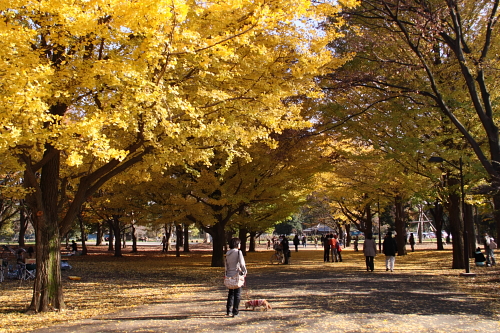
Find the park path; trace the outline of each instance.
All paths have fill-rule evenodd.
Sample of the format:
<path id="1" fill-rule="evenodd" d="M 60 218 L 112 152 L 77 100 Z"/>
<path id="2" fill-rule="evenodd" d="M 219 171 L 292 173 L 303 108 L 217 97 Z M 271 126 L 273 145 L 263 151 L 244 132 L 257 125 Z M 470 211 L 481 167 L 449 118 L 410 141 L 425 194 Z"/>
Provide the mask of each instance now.
<path id="1" fill-rule="evenodd" d="M 328 263 L 323 266 L 276 266 L 275 273 L 249 274 L 247 281 L 247 286 L 243 293 L 240 316 L 228 319 L 225 315 L 225 299 L 228 291 L 222 286 L 215 286 L 195 294 L 178 296 L 167 303 L 133 307 L 128 310 L 99 316 L 94 318 L 32 331 L 37 333 L 72 332 L 84 333 L 107 332 L 133 333 L 146 332 L 286 332 L 294 331 L 309 332 L 500 332 L 500 322 L 498 317 L 490 311 L 487 303 L 458 291 L 442 277 L 421 272 L 395 271 L 391 273 L 379 269 L 372 273 L 346 266 L 342 263 Z M 266 298 L 274 308 L 270 312 L 244 310 L 244 300 Z"/>

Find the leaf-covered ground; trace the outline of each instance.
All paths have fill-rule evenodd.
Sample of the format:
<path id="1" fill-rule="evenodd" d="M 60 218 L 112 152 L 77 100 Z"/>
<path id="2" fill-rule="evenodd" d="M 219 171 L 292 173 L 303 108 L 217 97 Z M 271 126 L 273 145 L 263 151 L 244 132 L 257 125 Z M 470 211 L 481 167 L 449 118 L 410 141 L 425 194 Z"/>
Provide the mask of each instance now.
<path id="1" fill-rule="evenodd" d="M 476 317 L 497 320 L 500 313 L 499 289 L 500 281 L 497 268 L 471 268 L 477 275 L 472 278 L 459 276 L 460 270 L 450 270 L 451 251 L 420 250 L 396 259 L 396 268 L 393 273 L 385 271 L 382 255 L 376 257 L 375 272 L 366 272 L 362 253 L 345 250 L 343 263 L 323 263 L 322 250 L 300 248 L 298 252 L 292 252 L 292 265 L 271 265 L 268 260 L 272 252 L 261 249 L 255 253 L 249 253 L 246 258 L 249 272 L 248 283 L 242 299 L 266 298 L 273 304 L 273 310 L 259 317 L 258 324 L 243 311 L 238 329 L 242 332 L 250 320 L 255 331 L 282 331 L 286 330 L 305 331 L 328 328 L 325 316 L 335 315 L 335 327 L 353 331 L 391 331 L 391 318 L 405 318 L 399 326 L 403 332 L 405 323 L 415 330 L 421 317 L 441 319 Z M 33 314 L 23 313 L 31 300 L 31 283 L 8 279 L 0 284 L 0 332 L 27 332 L 34 329 L 75 322 L 82 319 L 117 315 L 117 322 L 124 322 L 121 313 L 134 313 L 141 318 L 167 315 L 168 311 L 178 325 L 210 331 L 217 327 L 224 331 L 223 318 L 225 291 L 222 285 L 223 269 L 210 267 L 210 253 L 204 249 L 196 249 L 178 258 L 171 254 L 162 254 L 157 247 L 143 246 L 139 254 L 124 253 L 124 258 L 115 258 L 104 248 L 92 247 L 90 255 L 68 258 L 73 269 L 64 272 L 64 286 L 67 311 Z M 186 299 L 210 304 L 208 309 L 204 308 L 190 318 L 184 316 L 193 308 L 184 308 Z M 206 324 L 213 320 L 213 325 L 196 327 L 197 323 Z M 82 280 L 70 280 L 67 276 L 78 276 Z M 148 325 L 141 319 L 142 330 Z"/>

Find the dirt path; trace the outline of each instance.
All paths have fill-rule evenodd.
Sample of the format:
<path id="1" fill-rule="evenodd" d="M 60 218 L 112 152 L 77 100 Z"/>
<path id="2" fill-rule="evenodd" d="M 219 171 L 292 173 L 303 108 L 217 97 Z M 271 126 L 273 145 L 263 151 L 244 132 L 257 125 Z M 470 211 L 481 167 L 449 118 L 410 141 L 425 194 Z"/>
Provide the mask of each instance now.
<path id="1" fill-rule="evenodd" d="M 273 274 L 263 272 L 249 275 L 238 318 L 225 318 L 225 299 L 228 292 L 220 285 L 192 295 L 184 295 L 168 303 L 134 307 L 129 310 L 100 316 L 91 319 L 34 331 L 38 333 L 69 332 L 286 332 L 294 331 L 311 332 L 494 332 L 500 332 L 499 318 L 490 311 L 487 302 L 459 292 L 441 276 L 428 274 L 424 270 L 420 272 L 400 270 L 392 273 L 376 267 L 375 273 L 341 263 L 331 263 L 322 265 L 303 265 L 277 266 Z M 269 312 L 245 310 L 243 304 L 246 299 L 267 299 L 274 308 Z"/>

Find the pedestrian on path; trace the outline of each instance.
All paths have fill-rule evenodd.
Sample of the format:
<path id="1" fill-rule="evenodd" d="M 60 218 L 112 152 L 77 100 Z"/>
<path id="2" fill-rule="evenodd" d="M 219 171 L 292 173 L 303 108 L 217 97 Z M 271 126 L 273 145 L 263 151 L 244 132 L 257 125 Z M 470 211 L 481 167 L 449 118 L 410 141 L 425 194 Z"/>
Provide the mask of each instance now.
<path id="1" fill-rule="evenodd" d="M 166 235 L 164 235 L 161 242 L 162 244 L 162 252 L 167 252 L 167 239 Z"/>
<path id="2" fill-rule="evenodd" d="M 241 240 L 238 238 L 232 238 L 229 243 L 230 250 L 226 253 L 226 276 L 231 277 L 235 276 L 237 274 L 246 275 L 247 271 L 245 261 L 243 256 L 240 250 Z M 241 287 L 236 289 L 229 289 L 227 300 L 226 309 L 226 316 L 237 316 L 239 313 L 239 306 L 241 298 Z"/>
<path id="3" fill-rule="evenodd" d="M 338 262 L 338 236 L 335 234 L 331 234 L 330 236 L 330 240 L 331 258 L 332 262 Z"/>
<path id="4" fill-rule="evenodd" d="M 489 266 L 491 265 L 490 256 L 489 257 L 490 251 L 489 247 L 490 243 L 490 236 L 487 234 L 489 233 L 484 233 L 483 237 L 483 241 L 484 249 L 486 256 L 486 262 L 487 266 Z"/>
<path id="5" fill-rule="evenodd" d="M 409 243 L 411 247 L 411 252 L 414 252 L 415 242 L 414 234 L 412 233 L 411 232 L 409 239 Z"/>
<path id="6" fill-rule="evenodd" d="M 284 263 L 282 264 L 289 264 L 290 251 L 289 246 L 289 242 L 286 236 L 284 235 L 282 235 L 282 239 L 281 244 L 283 252 L 284 258 Z"/>
<path id="7" fill-rule="evenodd" d="M 74 256 L 77 255 L 78 247 L 77 242 L 76 244 L 75 240 L 72 240 L 71 248 L 72 250 L 71 254 Z"/>
<path id="8" fill-rule="evenodd" d="M 490 259 L 490 262 L 491 266 L 497 265 L 496 264 L 494 251 L 497 247 L 497 245 L 494 239 L 491 236 L 489 244 L 489 248 L 488 255 Z"/>
<path id="9" fill-rule="evenodd" d="M 329 235 L 327 235 L 323 238 L 324 256 L 324 262 L 328 262 L 330 261 L 329 257 L 330 247 L 330 240 Z"/>
<path id="10" fill-rule="evenodd" d="M 376 249 L 376 244 L 374 239 L 373 241 L 373 238 L 372 233 L 367 233 L 369 234 L 366 234 L 365 240 L 363 244 L 363 252 L 365 256 L 366 266 L 367 271 L 374 271 L 374 256 L 375 258 L 377 252 Z"/>
<path id="11" fill-rule="evenodd" d="M 383 244 L 383 253 L 385 254 L 386 258 L 386 271 L 391 271 L 391 273 L 394 269 L 395 259 L 397 249 L 397 245 L 396 241 L 392 236 L 392 232 L 388 232 L 384 239 Z"/>
<path id="12" fill-rule="evenodd" d="M 296 234 L 293 240 L 293 243 L 295 247 L 295 252 L 298 252 L 298 247 L 300 243 L 300 240 L 298 234 Z"/>
<path id="13" fill-rule="evenodd" d="M 343 245 L 341 240 L 337 241 L 336 247 L 338 259 L 339 262 L 342 262 L 342 257 L 341 253 L 342 251 L 342 247 Z"/>

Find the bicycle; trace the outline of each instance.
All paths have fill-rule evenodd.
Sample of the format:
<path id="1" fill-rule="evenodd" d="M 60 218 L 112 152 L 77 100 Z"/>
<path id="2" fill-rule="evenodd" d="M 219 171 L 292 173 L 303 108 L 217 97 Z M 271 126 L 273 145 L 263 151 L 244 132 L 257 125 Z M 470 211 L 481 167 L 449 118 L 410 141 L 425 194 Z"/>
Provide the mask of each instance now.
<path id="1" fill-rule="evenodd" d="M 274 255 L 273 253 L 270 259 L 271 264 L 284 264 L 285 262 L 285 258 L 282 251 L 275 251 Z M 288 257 L 288 264 L 291 264 L 291 259 L 292 258 Z"/>
<path id="2" fill-rule="evenodd" d="M 276 250 L 275 253 L 273 253 L 270 259 L 271 264 L 283 264 L 285 259 L 282 251 L 280 251 Z"/>

